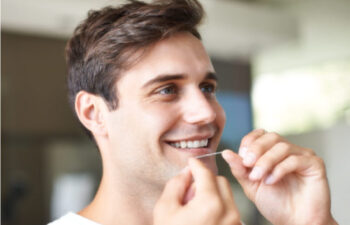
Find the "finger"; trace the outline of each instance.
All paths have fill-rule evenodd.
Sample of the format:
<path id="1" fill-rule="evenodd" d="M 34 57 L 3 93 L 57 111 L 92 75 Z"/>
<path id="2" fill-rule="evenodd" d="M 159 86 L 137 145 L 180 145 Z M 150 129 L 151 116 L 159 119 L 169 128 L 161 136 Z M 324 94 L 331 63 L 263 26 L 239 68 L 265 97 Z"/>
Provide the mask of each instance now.
<path id="1" fill-rule="evenodd" d="M 245 154 L 243 158 L 243 164 L 248 167 L 253 167 L 257 160 L 269 150 L 276 144 L 279 142 L 283 141 L 282 137 L 276 133 L 270 132 L 271 133 L 266 133 L 260 136 L 250 143 L 247 147 L 246 153 Z"/>
<path id="2" fill-rule="evenodd" d="M 217 176 L 217 182 L 220 194 L 222 198 L 222 199 L 226 204 L 227 205 L 232 205 L 232 202 L 234 205 L 234 199 L 230 183 L 229 182 L 225 177 L 221 176 Z"/>
<path id="3" fill-rule="evenodd" d="M 265 184 L 273 184 L 279 181 L 289 174 L 294 173 L 305 177 L 310 176 L 318 176 L 325 177 L 324 170 L 320 167 L 324 168 L 324 164 L 322 159 L 318 157 L 314 156 L 298 155 L 291 155 L 284 160 L 275 167 L 272 172 L 265 180 Z"/>
<path id="4" fill-rule="evenodd" d="M 205 193 L 212 193 L 216 195 L 218 194 L 218 188 L 216 182 L 216 178 L 214 174 L 199 160 L 194 158 L 190 158 L 189 161 L 189 166 L 191 170 L 191 172 L 193 176 L 196 188 L 196 195 L 202 194 Z"/>
<path id="5" fill-rule="evenodd" d="M 241 157 L 231 150 L 225 150 L 222 152 L 222 156 L 229 166 L 233 175 L 242 186 L 245 185 L 246 182 L 249 182 L 248 177 L 248 169 L 243 165 Z"/>
<path id="6" fill-rule="evenodd" d="M 237 180 L 241 186 L 247 197 L 251 200 L 255 199 L 255 196 L 257 192 L 258 187 L 259 189 L 260 182 L 251 181 L 249 178 L 249 173 L 251 170 L 243 165 L 242 158 L 238 155 L 232 151 L 228 150 L 225 150 L 222 154 L 222 155 L 225 160 L 229 165 L 231 170 L 231 172 L 233 175 Z"/>
<path id="7" fill-rule="evenodd" d="M 266 176 L 266 174 L 270 172 L 276 165 L 282 161 L 287 157 L 292 154 L 296 154 L 298 152 L 296 152 L 291 144 L 284 142 L 280 142 L 275 145 L 272 148 L 259 158 L 251 172 L 250 171 L 249 178 L 250 180 L 257 181 L 261 179 Z"/>
<path id="8" fill-rule="evenodd" d="M 186 204 L 194 198 L 195 194 L 195 187 L 194 183 L 192 183 L 189 188 L 188 188 L 182 202 L 183 206 L 184 205 Z"/>
<path id="9" fill-rule="evenodd" d="M 257 129 L 252 131 L 242 138 L 241 144 L 239 150 L 239 155 L 242 157 L 244 157 L 248 149 L 247 148 L 250 144 L 251 143 L 265 133 L 265 130 L 261 129 Z"/>
<path id="10" fill-rule="evenodd" d="M 232 221 L 240 221 L 239 217 L 239 212 L 234 200 L 234 196 L 229 182 L 225 177 L 221 176 L 217 176 L 217 182 L 222 201 L 225 207 L 225 210 L 227 214 L 226 216 L 226 220 L 227 224 L 235 224 L 237 223 L 232 223 Z"/>
<path id="11" fill-rule="evenodd" d="M 186 169 L 186 170 L 174 177 L 170 180 L 167 183 L 159 200 L 158 199 L 158 204 L 159 208 L 176 208 L 180 206 L 183 202 L 184 197 L 188 188 L 190 187 L 192 177 L 191 173 L 189 169 Z"/>

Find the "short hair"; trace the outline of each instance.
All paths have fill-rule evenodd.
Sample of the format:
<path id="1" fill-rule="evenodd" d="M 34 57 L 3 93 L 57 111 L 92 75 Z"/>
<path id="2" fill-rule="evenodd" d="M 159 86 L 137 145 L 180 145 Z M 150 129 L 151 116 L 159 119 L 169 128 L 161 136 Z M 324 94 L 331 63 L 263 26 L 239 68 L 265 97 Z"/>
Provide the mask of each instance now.
<path id="1" fill-rule="evenodd" d="M 68 95 L 70 104 L 73 110 L 77 93 L 82 90 L 98 95 L 104 98 L 110 110 L 116 109 L 118 105 L 116 83 L 122 71 L 128 68 L 132 63 L 130 59 L 137 51 L 142 50 L 161 40 L 169 37 L 178 32 L 189 32 L 199 39 L 202 39 L 197 29 L 203 17 L 204 11 L 200 3 L 196 0 L 158 0 L 151 3 L 147 3 L 136 0 L 130 0 L 128 3 L 114 7 L 109 6 L 98 10 L 89 11 L 88 16 L 75 30 L 66 47 L 66 58 L 68 69 Z M 84 128 L 90 137 L 92 137 L 91 132 Z"/>

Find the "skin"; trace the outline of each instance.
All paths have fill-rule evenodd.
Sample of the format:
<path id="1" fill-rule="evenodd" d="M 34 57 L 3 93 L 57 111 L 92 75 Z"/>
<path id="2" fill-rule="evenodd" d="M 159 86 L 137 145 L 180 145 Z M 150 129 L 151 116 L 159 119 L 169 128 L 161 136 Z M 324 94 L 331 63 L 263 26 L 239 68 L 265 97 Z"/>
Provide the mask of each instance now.
<path id="1" fill-rule="evenodd" d="M 337 224 L 330 213 L 330 195 L 324 162 L 310 149 L 300 147 L 292 144 L 285 140 L 279 135 L 275 133 L 270 133 L 259 129 L 251 132 L 242 139 L 240 150 L 238 155 L 231 151 L 224 151 L 222 155 L 230 166 L 232 173 L 240 183 L 249 199 L 253 201 L 263 216 L 273 224 L 282 224 L 286 225 L 291 224 L 315 224 L 319 225 L 326 224 Z"/>
<path id="2" fill-rule="evenodd" d="M 225 122 L 225 115 L 215 96 L 216 82 L 211 75 L 215 71 L 201 42 L 189 33 L 178 33 L 170 38 L 157 42 L 139 61 L 123 74 L 116 84 L 119 103 L 117 110 L 110 111 L 102 98 L 83 91 L 79 92 L 76 98 L 76 112 L 83 125 L 92 132 L 100 150 L 103 164 L 103 175 L 99 189 L 92 203 L 81 211 L 80 215 L 102 224 L 152 224 L 156 225 L 171 224 L 209 224 L 231 225 L 240 224 L 240 217 L 228 182 L 225 178 L 215 175 L 216 169 L 214 157 L 201 161 L 191 158 L 202 153 L 216 151 Z M 323 162 L 310 150 L 295 146 L 282 139 L 279 135 L 258 130 L 250 133 L 243 138 L 239 156 L 232 151 L 224 151 L 223 156 L 232 169 L 232 173 L 239 181 L 248 197 L 255 203 L 264 216 L 274 224 L 335 224 L 330 213 L 329 191 Z M 209 147 L 190 151 L 182 151 L 171 146 L 170 141 L 210 138 Z M 186 165 L 187 169 L 180 173 Z"/>
<path id="3" fill-rule="evenodd" d="M 230 185 L 226 178 L 220 176 L 216 176 L 200 161 L 196 159 L 189 159 L 189 168 L 168 182 L 154 210 L 155 225 L 166 224 L 173 225 L 177 224 L 190 225 L 194 224 L 219 225 L 235 225 L 241 224 L 239 213 L 235 204 Z M 191 183 L 191 178 L 194 179 L 194 183 L 196 186 L 196 195 L 187 203 L 183 203 L 184 196 Z"/>
<path id="4" fill-rule="evenodd" d="M 152 224 L 152 214 L 155 203 L 159 198 L 167 181 L 179 173 L 187 164 L 189 158 L 205 153 L 216 151 L 225 122 L 225 114 L 215 97 L 215 90 L 217 83 L 213 76 L 215 72 L 210 60 L 201 42 L 190 33 L 179 33 L 169 38 L 158 42 L 149 49 L 136 64 L 122 74 L 116 85 L 119 107 L 111 112 L 102 98 L 83 91 L 79 92 L 76 98 L 76 109 L 79 119 L 93 134 L 101 153 L 103 165 L 103 177 L 98 191 L 95 198 L 89 206 L 79 213 L 90 219 L 103 224 L 133 224 Z M 173 147 L 167 143 L 182 140 L 205 139 L 210 139 L 208 148 L 182 151 Z M 215 174 L 216 170 L 215 159 L 208 159 L 203 161 L 208 168 Z"/>
<path id="5" fill-rule="evenodd" d="M 251 132 L 242 139 L 239 155 L 230 150 L 226 150 L 221 154 L 231 168 L 232 173 L 241 185 L 249 199 L 254 202 L 261 213 L 267 219 L 273 224 L 294 225 L 312 224 L 321 225 L 330 225 L 337 224 L 330 212 L 330 199 L 329 188 L 326 175 L 325 167 L 322 159 L 316 156 L 312 150 L 294 145 L 286 141 L 279 135 L 275 133 L 271 133 L 259 129 Z M 165 190 L 155 209 L 155 217 L 159 216 L 157 213 L 162 210 L 157 208 L 158 205 L 162 206 L 175 201 L 167 197 L 174 195 L 182 197 L 187 190 L 176 184 L 176 179 L 185 179 L 185 175 L 179 175 L 183 178 L 175 178 L 169 181 Z M 163 214 L 163 218 L 171 218 L 179 215 L 188 208 L 185 203 L 184 205 L 177 205 L 176 210 L 172 211 L 168 210 Z M 194 197 L 188 202 L 196 201 L 200 198 L 199 194 L 200 190 L 196 189 Z M 219 220 L 217 224 L 241 224 L 236 220 L 223 223 Z M 183 224 L 187 224 L 186 215 L 182 217 Z M 203 224 L 203 222 L 193 221 L 189 224 Z M 216 211 L 210 207 L 210 210 L 220 213 L 218 205 Z M 194 175 L 194 183 L 197 187 L 196 177 Z M 231 212 L 235 217 L 237 212 Z M 226 214 L 222 213 L 224 219 Z M 191 167 L 191 171 L 196 170 Z M 200 215 L 208 215 L 204 213 Z M 221 206 L 226 204 L 222 203 Z"/>

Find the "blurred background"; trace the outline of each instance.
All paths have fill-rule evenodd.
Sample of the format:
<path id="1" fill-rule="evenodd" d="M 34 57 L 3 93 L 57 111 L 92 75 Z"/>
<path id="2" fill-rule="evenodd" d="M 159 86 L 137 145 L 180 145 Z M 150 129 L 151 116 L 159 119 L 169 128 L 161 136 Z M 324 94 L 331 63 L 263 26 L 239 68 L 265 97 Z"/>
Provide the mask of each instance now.
<path id="1" fill-rule="evenodd" d="M 264 128 L 269 131 L 278 132 L 296 144 L 311 148 L 325 159 L 331 190 L 333 215 L 340 224 L 349 224 L 350 191 L 350 148 L 350 1 L 346 0 L 201 0 L 208 15 L 200 29 L 207 49 L 220 78 L 218 98 L 226 111 L 228 119 L 220 148 L 237 149 L 241 138 L 253 128 Z M 1 222 L 7 225 L 25 225 L 44 224 L 70 211 L 79 211 L 90 201 L 97 187 L 101 174 L 101 163 L 98 151 L 81 130 L 68 105 L 66 91 L 66 71 L 64 59 L 64 47 L 74 28 L 86 15 L 88 10 L 121 3 L 122 1 L 88 0 L 3 0 L 1 8 L 1 192 Z M 248 225 L 268 224 L 243 194 L 239 186 L 232 179 L 232 185 L 243 220 Z M 227 168 L 219 161 L 220 172 L 227 175 Z"/>

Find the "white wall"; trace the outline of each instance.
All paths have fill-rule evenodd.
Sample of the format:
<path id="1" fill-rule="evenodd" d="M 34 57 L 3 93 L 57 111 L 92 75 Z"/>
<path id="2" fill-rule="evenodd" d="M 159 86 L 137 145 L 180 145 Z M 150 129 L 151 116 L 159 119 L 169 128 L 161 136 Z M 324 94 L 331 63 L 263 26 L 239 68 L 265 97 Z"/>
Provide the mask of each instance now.
<path id="1" fill-rule="evenodd" d="M 296 67 L 332 60 L 350 58 L 350 1 L 346 0 L 307 0 L 303 1 L 291 1 L 289 6 L 285 7 L 296 17 L 298 22 L 298 37 L 282 44 L 260 50 L 254 55 L 253 60 L 254 73 L 258 74 L 287 69 L 291 67 Z"/>
<path id="2" fill-rule="evenodd" d="M 339 224 L 350 224 L 350 217 L 349 213 L 350 205 L 350 193 L 349 195 L 350 186 L 350 124 L 345 123 L 341 123 L 329 129 L 321 131 L 316 131 L 304 134 L 294 135 L 286 137 L 290 141 L 301 146 L 310 147 L 320 156 L 325 160 L 331 192 L 332 204 L 332 209 L 333 215 Z"/>

